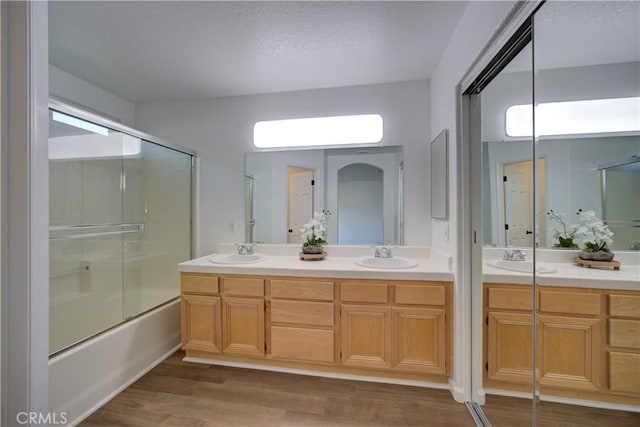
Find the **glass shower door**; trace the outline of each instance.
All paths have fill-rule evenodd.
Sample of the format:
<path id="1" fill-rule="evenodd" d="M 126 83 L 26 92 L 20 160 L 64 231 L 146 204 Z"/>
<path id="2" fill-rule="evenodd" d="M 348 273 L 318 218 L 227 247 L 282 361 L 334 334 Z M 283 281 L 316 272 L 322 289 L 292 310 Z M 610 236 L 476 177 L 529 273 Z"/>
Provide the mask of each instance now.
<path id="1" fill-rule="evenodd" d="M 50 355 L 180 296 L 177 264 L 191 258 L 192 156 L 58 111 L 51 111 L 49 147 L 50 203 Z"/>
<path id="2" fill-rule="evenodd" d="M 54 353 L 78 341 L 118 323 L 122 320 L 123 280 L 122 249 L 124 235 L 141 231 L 139 224 L 125 224 L 122 212 L 122 174 L 125 143 L 123 134 L 56 111 L 50 111 L 49 161 L 50 175 L 50 352 Z"/>
<path id="3" fill-rule="evenodd" d="M 123 207 L 123 216 L 127 222 L 139 222 L 144 224 L 144 233 L 123 235 L 124 295 L 124 317 L 128 318 L 139 314 L 167 301 L 179 296 L 177 263 L 191 259 L 191 182 L 192 156 L 142 139 L 140 156 L 135 159 L 125 159 L 124 164 Z"/>

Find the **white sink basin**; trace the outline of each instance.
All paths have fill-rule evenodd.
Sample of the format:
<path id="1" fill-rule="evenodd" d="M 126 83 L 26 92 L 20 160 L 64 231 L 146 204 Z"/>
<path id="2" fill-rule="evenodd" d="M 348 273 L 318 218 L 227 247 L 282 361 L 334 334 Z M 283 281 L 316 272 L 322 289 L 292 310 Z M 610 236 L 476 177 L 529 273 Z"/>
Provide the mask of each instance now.
<path id="1" fill-rule="evenodd" d="M 517 261 L 499 260 L 486 262 L 487 264 L 493 267 L 501 269 L 506 270 L 525 273 L 533 273 L 533 261 Z M 548 274 L 553 273 L 557 271 L 555 268 L 545 264 L 536 263 L 536 274 Z"/>
<path id="2" fill-rule="evenodd" d="M 216 254 L 212 256 L 208 261 L 215 264 L 242 264 L 255 263 L 264 260 L 263 256 L 259 254 L 242 255 L 238 254 L 228 253 L 230 254 Z"/>
<path id="3" fill-rule="evenodd" d="M 417 263 L 402 257 L 383 258 L 371 257 L 365 257 L 354 261 L 357 265 L 365 267 L 373 268 L 390 269 L 400 269 L 411 268 L 417 266 Z"/>

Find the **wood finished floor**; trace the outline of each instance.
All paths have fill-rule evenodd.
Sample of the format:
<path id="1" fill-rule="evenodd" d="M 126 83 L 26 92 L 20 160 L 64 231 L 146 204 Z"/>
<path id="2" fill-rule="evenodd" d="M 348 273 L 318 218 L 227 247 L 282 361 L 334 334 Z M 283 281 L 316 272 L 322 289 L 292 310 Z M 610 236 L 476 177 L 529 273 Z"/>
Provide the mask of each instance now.
<path id="1" fill-rule="evenodd" d="M 463 427 L 475 425 L 465 406 L 454 401 L 448 391 L 384 384 L 350 381 L 181 362 L 184 353 L 178 351 L 85 420 L 80 426 L 257 426 L 262 427 L 277 426 L 296 427 L 363 426 L 442 426 Z"/>
<path id="2" fill-rule="evenodd" d="M 640 414 L 626 411 L 618 411 L 549 402 L 537 402 L 536 407 L 536 426 L 541 427 L 640 427 Z M 532 400 L 498 396 L 487 396 L 484 411 L 493 427 L 532 426 Z"/>
<path id="3" fill-rule="evenodd" d="M 205 426 L 290 427 L 385 426 L 458 427 L 475 426 L 465 406 L 454 401 L 448 391 L 384 384 L 350 381 L 182 362 L 183 352 L 177 352 L 170 357 L 85 420 L 80 426 Z M 640 427 L 640 414 L 545 402 L 539 402 L 537 409 L 537 427 Z M 487 395 L 487 403 L 483 408 L 494 427 L 516 427 L 532 425 L 530 400 Z"/>

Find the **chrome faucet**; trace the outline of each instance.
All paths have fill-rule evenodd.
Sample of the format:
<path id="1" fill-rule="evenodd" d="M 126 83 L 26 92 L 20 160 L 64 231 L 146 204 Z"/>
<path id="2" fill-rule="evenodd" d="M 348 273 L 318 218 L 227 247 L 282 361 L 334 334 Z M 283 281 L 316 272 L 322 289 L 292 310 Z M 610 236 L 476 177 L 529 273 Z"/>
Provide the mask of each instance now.
<path id="1" fill-rule="evenodd" d="M 253 244 L 236 244 L 238 253 L 240 255 L 250 255 L 254 254 L 254 249 L 255 245 Z"/>
<path id="2" fill-rule="evenodd" d="M 379 258 L 391 258 L 393 257 L 392 250 L 390 247 L 384 246 L 380 246 L 382 247 L 375 247 L 375 250 L 374 257 Z"/>
<path id="3" fill-rule="evenodd" d="M 524 250 L 518 249 L 509 250 L 507 249 L 504 254 L 503 259 L 503 260 L 514 261 L 525 261 L 525 258 L 526 254 Z"/>

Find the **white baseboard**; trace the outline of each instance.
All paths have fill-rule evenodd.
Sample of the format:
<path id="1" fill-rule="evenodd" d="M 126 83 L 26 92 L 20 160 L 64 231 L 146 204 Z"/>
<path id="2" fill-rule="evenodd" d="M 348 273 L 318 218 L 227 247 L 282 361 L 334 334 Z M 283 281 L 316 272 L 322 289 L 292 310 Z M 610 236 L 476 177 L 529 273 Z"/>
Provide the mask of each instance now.
<path id="1" fill-rule="evenodd" d="M 467 395 L 465 392 L 464 388 L 461 387 L 457 385 L 457 384 L 453 378 L 452 377 L 449 381 L 449 388 L 454 399 L 456 401 L 460 403 L 464 403 L 464 402 L 468 401 Z"/>
<path id="2" fill-rule="evenodd" d="M 244 368 L 294 374 L 320 377 L 358 381 L 372 382 L 412 386 L 419 387 L 449 390 L 449 385 L 445 383 L 439 383 L 419 381 L 388 378 L 338 373 L 316 371 L 275 366 L 228 361 L 191 357 L 184 357 L 183 361 L 188 362 L 224 366 Z"/>

